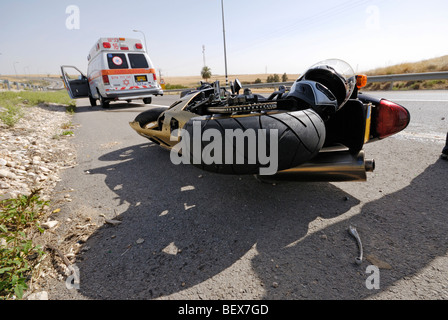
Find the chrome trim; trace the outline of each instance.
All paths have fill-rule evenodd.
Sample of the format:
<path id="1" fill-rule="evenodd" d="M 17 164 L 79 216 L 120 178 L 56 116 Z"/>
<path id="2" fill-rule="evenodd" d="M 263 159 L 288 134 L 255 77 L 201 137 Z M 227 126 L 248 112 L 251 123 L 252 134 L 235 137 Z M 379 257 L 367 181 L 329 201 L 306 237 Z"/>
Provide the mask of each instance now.
<path id="1" fill-rule="evenodd" d="M 366 172 L 372 172 L 375 168 L 375 163 L 373 159 L 365 159 L 365 155 L 364 151 L 360 151 L 356 156 L 347 151 L 336 151 L 334 152 L 321 152 L 313 159 L 306 163 L 296 167 L 278 172 L 274 175 L 268 176 L 264 176 L 256 175 L 257 179 L 267 182 L 286 181 L 323 181 L 330 182 L 353 181 L 366 181 L 367 177 Z"/>

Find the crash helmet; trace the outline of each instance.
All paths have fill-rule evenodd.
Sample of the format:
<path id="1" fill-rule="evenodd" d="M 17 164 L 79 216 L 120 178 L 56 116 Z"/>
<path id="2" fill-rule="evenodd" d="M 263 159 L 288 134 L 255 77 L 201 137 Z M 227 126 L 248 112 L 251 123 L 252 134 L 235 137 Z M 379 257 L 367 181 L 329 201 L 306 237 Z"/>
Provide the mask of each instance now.
<path id="1" fill-rule="evenodd" d="M 344 61 L 337 59 L 330 59 L 318 63 L 309 68 L 293 85 L 290 90 L 289 97 L 294 97 L 307 103 L 316 110 L 323 110 L 327 113 L 335 112 L 345 104 L 352 94 L 356 83 L 354 72 L 350 65 Z"/>
<path id="2" fill-rule="evenodd" d="M 337 100 L 339 108 L 343 106 L 351 96 L 356 84 L 356 76 L 351 66 L 345 61 L 338 59 L 328 59 L 315 64 L 306 71 L 302 78 L 305 80 L 315 81 L 323 85 L 333 93 Z"/>

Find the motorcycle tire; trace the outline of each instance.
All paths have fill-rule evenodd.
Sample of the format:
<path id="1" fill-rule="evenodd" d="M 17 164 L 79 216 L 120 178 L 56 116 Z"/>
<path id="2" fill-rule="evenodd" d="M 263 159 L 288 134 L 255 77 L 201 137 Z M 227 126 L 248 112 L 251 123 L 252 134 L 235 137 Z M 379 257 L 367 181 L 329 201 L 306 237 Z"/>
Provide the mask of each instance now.
<path id="1" fill-rule="evenodd" d="M 143 100 L 144 104 L 151 104 L 152 102 L 152 97 L 148 97 L 150 98 L 144 98 Z"/>
<path id="2" fill-rule="evenodd" d="M 167 110 L 169 108 L 165 107 L 156 107 L 145 111 L 141 113 L 136 117 L 134 121 L 139 122 L 140 126 L 143 128 L 149 123 L 157 120 L 161 113 Z"/>
<path id="3" fill-rule="evenodd" d="M 240 129 L 244 132 L 249 129 L 253 129 L 255 134 L 258 153 L 260 143 L 266 143 L 264 159 L 262 162 L 259 154 L 257 154 L 255 164 L 253 155 L 250 162 L 248 156 L 248 137 L 244 138 L 244 150 L 237 150 L 236 139 L 232 138 L 233 149 L 232 154 L 233 158 L 231 162 L 229 154 L 226 162 L 224 142 L 219 150 L 222 156 L 221 160 L 210 164 L 210 160 L 204 161 L 202 154 L 204 150 L 212 141 L 201 141 L 201 155 L 193 157 L 194 148 L 190 147 L 190 163 L 196 167 L 206 171 L 223 174 L 260 174 L 260 168 L 267 168 L 266 159 L 267 154 L 273 160 L 271 153 L 271 130 L 276 129 L 278 146 L 277 171 L 293 168 L 308 161 L 318 154 L 325 141 L 325 124 L 319 115 L 311 109 L 299 111 L 257 115 L 250 115 L 238 117 L 217 118 L 203 117 L 195 117 L 189 120 L 184 127 L 190 140 L 191 147 L 199 139 L 194 137 L 194 133 L 199 133 L 198 129 L 194 130 L 194 121 L 200 121 L 201 137 L 207 129 L 217 129 L 220 133 L 223 141 L 227 138 L 225 134 L 227 129 L 233 130 Z M 266 138 L 260 141 L 260 129 L 266 129 Z M 240 164 L 235 160 L 238 153 L 240 157 Z M 241 163 L 241 154 L 244 154 L 244 163 Z M 210 151 L 211 147 L 205 150 Z"/>
<path id="4" fill-rule="evenodd" d="M 90 95 L 89 94 L 89 99 L 90 105 L 91 107 L 95 107 L 97 103 L 97 100 Z"/>
<path id="5" fill-rule="evenodd" d="M 99 99 L 99 103 L 102 108 L 109 108 L 110 106 L 110 101 L 106 100 L 99 92 L 98 90 Z"/>

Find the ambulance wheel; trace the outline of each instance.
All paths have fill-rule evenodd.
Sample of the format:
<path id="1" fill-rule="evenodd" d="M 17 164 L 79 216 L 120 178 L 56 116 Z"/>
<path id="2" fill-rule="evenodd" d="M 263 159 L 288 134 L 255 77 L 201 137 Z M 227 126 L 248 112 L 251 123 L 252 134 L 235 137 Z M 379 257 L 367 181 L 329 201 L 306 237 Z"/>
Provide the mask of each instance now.
<path id="1" fill-rule="evenodd" d="M 94 97 L 89 96 L 89 99 L 91 107 L 97 106 L 96 105 L 96 99 L 92 98 Z"/>
<path id="2" fill-rule="evenodd" d="M 152 98 L 150 97 L 148 98 L 144 98 L 143 100 L 144 104 L 151 104 L 152 100 Z"/>
<path id="3" fill-rule="evenodd" d="M 109 108 L 109 104 L 110 102 L 105 99 L 105 98 L 100 95 L 102 94 L 99 94 L 99 96 L 100 106 L 104 108 Z"/>

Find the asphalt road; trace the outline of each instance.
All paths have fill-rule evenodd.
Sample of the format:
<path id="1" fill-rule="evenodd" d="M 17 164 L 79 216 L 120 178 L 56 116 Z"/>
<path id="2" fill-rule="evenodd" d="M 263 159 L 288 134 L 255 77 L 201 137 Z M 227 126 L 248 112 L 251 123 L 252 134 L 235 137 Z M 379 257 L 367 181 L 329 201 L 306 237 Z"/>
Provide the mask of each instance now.
<path id="1" fill-rule="evenodd" d="M 265 300 L 340 299 L 448 299 L 448 232 L 446 196 L 448 192 L 448 163 L 439 159 L 448 127 L 448 92 L 443 91 L 370 93 L 395 100 L 408 108 L 413 119 L 404 133 L 365 146 L 367 157 L 376 159 L 376 170 L 368 175 L 368 182 L 264 184 L 249 176 L 224 176 L 203 172 L 192 166 L 171 164 L 168 152 L 137 135 L 128 125 L 138 113 L 151 107 L 137 103 L 112 103 L 110 109 L 90 108 L 87 100 L 79 100 L 73 123 L 78 125 L 73 142 L 77 145 L 79 165 L 64 172 L 56 194 L 61 200 L 68 193 L 73 200 L 64 204 L 54 218 L 62 222 L 57 232 L 62 246 L 71 242 L 70 234 L 76 223 L 94 223 L 93 232 L 86 241 L 76 263 L 80 276 L 80 289 L 68 290 L 64 281 L 49 282 L 48 292 L 50 299 L 227 299 Z M 359 249 L 347 230 L 350 225 L 356 226 L 362 240 L 365 259 L 361 265 L 354 264 Z M 370 265 L 378 266 L 379 288 L 369 288 Z M 166 96 L 153 98 L 153 105 L 170 105 L 178 96 Z M 122 220 L 117 226 L 104 223 L 105 218 Z"/>

